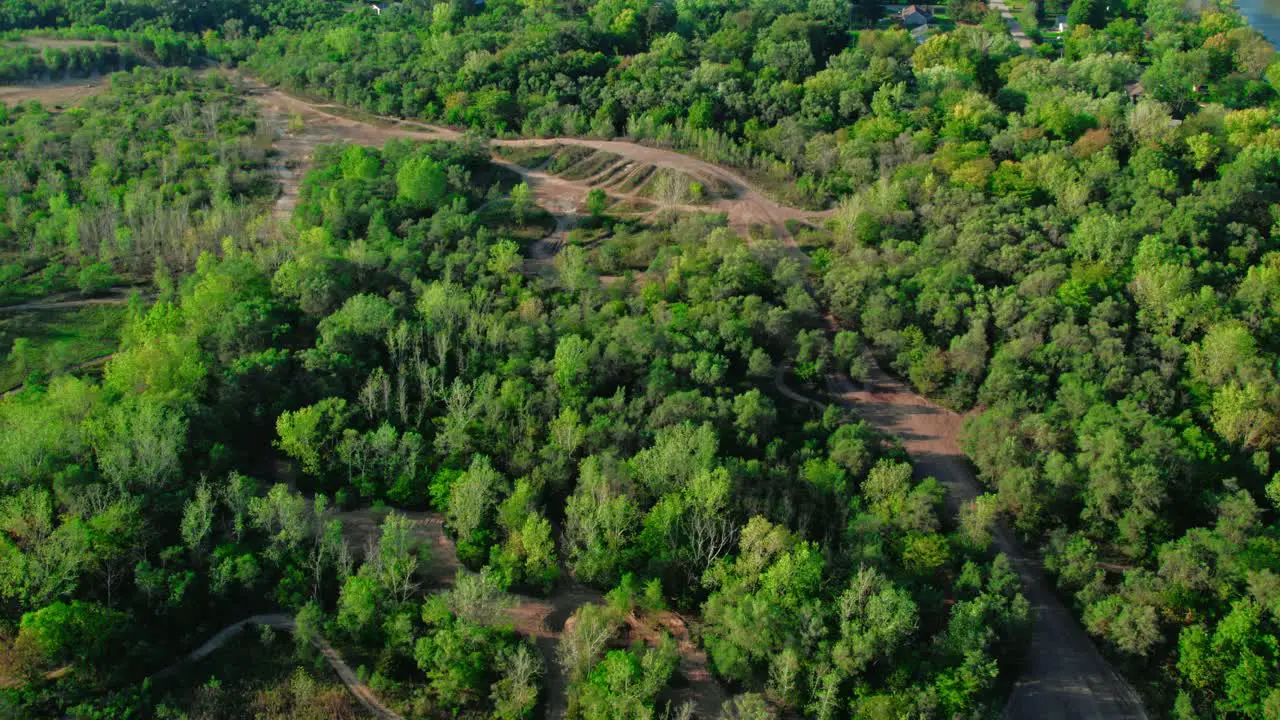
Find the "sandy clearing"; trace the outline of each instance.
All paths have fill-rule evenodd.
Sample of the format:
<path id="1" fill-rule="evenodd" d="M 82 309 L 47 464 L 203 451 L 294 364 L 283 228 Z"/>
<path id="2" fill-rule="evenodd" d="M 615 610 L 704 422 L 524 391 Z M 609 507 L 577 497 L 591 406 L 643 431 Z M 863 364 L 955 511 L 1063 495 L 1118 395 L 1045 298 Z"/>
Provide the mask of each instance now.
<path id="1" fill-rule="evenodd" d="M 86 78 L 73 78 L 64 80 L 0 86 L 0 103 L 13 106 L 29 101 L 34 100 L 47 107 L 69 106 L 77 104 L 89 97 L 101 94 L 111 88 L 108 76 L 97 76 Z"/>
<path id="2" fill-rule="evenodd" d="M 5 42 L 6 45 L 15 46 L 23 46 L 39 48 L 49 47 L 54 48 L 65 48 L 99 46 L 120 46 L 119 41 L 64 38 L 40 36 L 26 36 L 18 40 Z"/>

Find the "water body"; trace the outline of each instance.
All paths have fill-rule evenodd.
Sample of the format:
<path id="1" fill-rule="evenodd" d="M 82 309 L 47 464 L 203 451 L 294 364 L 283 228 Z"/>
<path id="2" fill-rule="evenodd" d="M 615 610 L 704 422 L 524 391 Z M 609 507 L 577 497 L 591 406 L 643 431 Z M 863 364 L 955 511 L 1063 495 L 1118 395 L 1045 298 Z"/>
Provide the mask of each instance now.
<path id="1" fill-rule="evenodd" d="M 1236 0 L 1236 6 L 1251 26 L 1269 40 L 1273 46 L 1280 48 L 1280 0 Z"/>

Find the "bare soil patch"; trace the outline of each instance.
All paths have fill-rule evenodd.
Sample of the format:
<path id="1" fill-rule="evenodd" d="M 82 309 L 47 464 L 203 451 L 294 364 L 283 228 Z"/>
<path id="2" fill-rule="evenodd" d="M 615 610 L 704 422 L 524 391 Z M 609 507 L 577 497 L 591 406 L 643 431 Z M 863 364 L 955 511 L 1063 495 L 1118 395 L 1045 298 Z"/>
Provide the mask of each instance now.
<path id="1" fill-rule="evenodd" d="M 29 101 L 34 100 L 47 107 L 54 108 L 74 106 L 89 97 L 101 94 L 111 88 L 107 75 L 87 78 L 74 78 L 63 80 L 0 86 L 0 103 L 13 106 Z"/>
<path id="2" fill-rule="evenodd" d="M 423 573 L 433 587 L 447 587 L 452 585 L 460 564 L 457 558 L 455 545 L 444 529 L 444 518 L 438 513 L 395 510 L 412 520 L 415 539 L 420 541 L 428 552 L 422 563 L 425 567 Z M 365 508 L 358 510 L 331 513 L 330 517 L 341 521 L 344 536 L 354 551 L 360 552 L 370 543 L 376 543 L 379 535 L 379 527 L 392 509 Z"/>
<path id="3" fill-rule="evenodd" d="M 96 46 L 119 46 L 120 42 L 108 40 L 77 39 L 39 36 L 25 36 L 19 40 L 8 41 L 4 44 L 15 46 L 23 46 L 39 48 L 66 48 Z"/>

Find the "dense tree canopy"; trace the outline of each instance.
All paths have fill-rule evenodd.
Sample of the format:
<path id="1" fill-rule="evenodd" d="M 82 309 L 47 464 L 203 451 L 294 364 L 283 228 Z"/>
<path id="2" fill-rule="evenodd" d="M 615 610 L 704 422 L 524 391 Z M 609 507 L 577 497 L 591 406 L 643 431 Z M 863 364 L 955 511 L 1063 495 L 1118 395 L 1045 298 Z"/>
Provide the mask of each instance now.
<path id="1" fill-rule="evenodd" d="M 867 2 L 402 2 L 383 8 L 312 2 L 0 2 L 0 81 L 112 72 L 109 91 L 62 112 L 31 102 L 0 108 L 0 303 L 124 296 L 116 351 L 51 378 L 30 362 L 32 339 L 0 348 L 24 385 L 0 401 L 0 700 L 13 716 L 198 717 L 200 692 L 151 676 L 223 623 L 258 609 L 296 616 L 297 657 L 312 661 L 317 637 L 334 642 L 383 700 L 406 715 L 529 718 L 562 700 L 571 718 L 684 716 L 673 700 L 695 683 L 694 652 L 728 699 L 722 717 L 976 717 L 995 713 L 1020 669 L 1032 616 L 1011 561 L 989 547 L 998 517 L 1027 542 L 1108 656 L 1139 685 L 1156 717 L 1280 718 L 1280 138 L 1280 67 L 1273 48 L 1225 5 L 1070 2 L 1064 35 L 1024 50 L 979 3 L 949 3 L 956 27 L 918 42 Z M 785 227 L 799 247 L 690 207 L 721 189 L 677 187 L 652 213 L 595 186 L 557 230 L 553 260 L 534 249 L 551 226 L 537 184 L 492 161 L 484 135 L 617 138 L 675 148 L 733 167 L 782 201 L 831 211 Z M 961 442 L 989 493 L 951 518 L 938 480 L 918 477 L 900 444 L 841 408 L 794 400 L 781 382 L 818 396 L 832 377 L 866 378 L 877 364 L 937 403 L 970 413 Z M 221 72 L 128 67 L 206 62 L 206 58 L 345 106 L 471 129 L 456 142 L 321 145 L 284 158 L 279 149 L 308 131 L 300 115 L 276 129 Z M 304 672 L 236 707 L 268 717 L 301 717 L 329 695 Z M 273 179 L 303 165 L 295 209 L 272 218 Z M 540 602 L 563 628 L 527 626 Z M 550 175 L 566 170 L 555 154 L 536 156 Z"/>

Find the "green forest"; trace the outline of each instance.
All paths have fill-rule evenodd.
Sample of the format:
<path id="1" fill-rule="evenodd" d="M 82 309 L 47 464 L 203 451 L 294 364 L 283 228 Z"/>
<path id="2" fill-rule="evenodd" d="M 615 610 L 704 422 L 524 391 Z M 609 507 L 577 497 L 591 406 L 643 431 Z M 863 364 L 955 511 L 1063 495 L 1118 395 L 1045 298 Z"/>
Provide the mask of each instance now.
<path id="1" fill-rule="evenodd" d="M 615 720 L 1070 717 L 1280 720 L 1280 56 L 1229 4 L 1152 0 L 990 3 L 960 0 L 929 7 L 927 33 L 873 0 L 457 0 L 343 4 L 319 0 L 0 0 L 0 718 L 461 718 Z"/>

